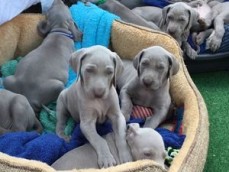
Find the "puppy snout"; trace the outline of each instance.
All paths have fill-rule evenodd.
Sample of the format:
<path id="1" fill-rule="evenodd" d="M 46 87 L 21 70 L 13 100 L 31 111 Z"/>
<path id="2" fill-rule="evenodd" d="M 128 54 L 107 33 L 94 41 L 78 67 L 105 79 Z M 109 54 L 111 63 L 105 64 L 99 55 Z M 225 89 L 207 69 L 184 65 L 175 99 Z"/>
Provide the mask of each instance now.
<path id="1" fill-rule="evenodd" d="M 175 28 L 168 28 L 168 33 L 171 35 L 175 35 L 176 31 Z"/>
<path id="2" fill-rule="evenodd" d="M 151 77 L 144 77 L 143 80 L 143 82 L 145 86 L 149 86 L 152 85 L 153 81 L 153 78 Z"/>
<path id="3" fill-rule="evenodd" d="M 100 98 L 104 96 L 105 92 L 105 88 L 101 87 L 96 88 L 94 89 L 94 93 L 95 97 Z"/>

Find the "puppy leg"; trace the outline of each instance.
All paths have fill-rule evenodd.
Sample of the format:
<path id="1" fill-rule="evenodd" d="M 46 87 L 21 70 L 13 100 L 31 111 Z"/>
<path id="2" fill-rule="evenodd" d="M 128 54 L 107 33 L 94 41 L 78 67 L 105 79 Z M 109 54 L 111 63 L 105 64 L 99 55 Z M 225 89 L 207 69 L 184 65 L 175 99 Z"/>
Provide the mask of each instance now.
<path id="1" fill-rule="evenodd" d="M 128 121 L 129 121 L 133 106 L 132 102 L 129 95 L 127 94 L 126 89 L 122 89 L 120 92 L 121 107 L 121 111 L 124 116 L 127 122 Z"/>
<path id="2" fill-rule="evenodd" d="M 67 120 L 69 116 L 68 112 L 65 105 L 64 104 L 64 97 L 63 99 L 62 95 L 61 93 L 57 101 L 56 114 L 57 119 L 56 130 L 56 134 L 60 137 L 64 139 L 65 141 L 69 141 L 70 139 L 70 137 L 65 135 L 64 133 L 64 129 L 66 125 Z"/>
<path id="3" fill-rule="evenodd" d="M 156 113 L 152 116 L 147 118 L 145 122 L 144 127 L 146 127 L 147 129 L 147 127 L 155 129 L 157 127 L 166 119 L 168 112 L 168 108 L 164 107 L 160 107 L 162 108 L 154 108 L 154 111 Z"/>
<path id="4" fill-rule="evenodd" d="M 121 164 L 123 163 L 132 161 L 132 156 L 130 155 L 130 151 L 125 138 L 126 134 L 126 124 L 125 119 L 122 113 L 118 111 L 118 112 L 113 113 L 109 115 L 108 114 L 110 121 L 111 119 L 113 131 L 114 133 L 116 146 L 118 151 L 119 159 Z M 118 108 L 118 105 L 117 106 Z"/>
<path id="5" fill-rule="evenodd" d="M 110 151 L 106 141 L 99 135 L 98 134 L 96 130 L 96 120 L 94 112 L 85 109 L 80 115 L 80 119 L 81 119 L 80 123 L 80 127 L 82 131 L 82 132 L 86 138 L 95 150 L 97 154 L 98 158 L 98 164 L 100 168 L 105 168 L 116 165 L 116 162 Z"/>
<path id="6" fill-rule="evenodd" d="M 224 18 L 227 16 L 224 13 L 219 15 L 215 18 L 214 23 L 214 28 L 215 28 L 214 30 L 207 40 L 207 44 L 206 46 L 212 50 L 214 52 L 221 46 L 222 40 L 223 37 L 225 32 L 224 25 Z"/>
<path id="7" fill-rule="evenodd" d="M 184 52 L 189 58 L 194 59 L 196 58 L 197 54 L 197 52 L 192 48 L 188 42 L 184 42 L 183 41 L 182 46 Z"/>

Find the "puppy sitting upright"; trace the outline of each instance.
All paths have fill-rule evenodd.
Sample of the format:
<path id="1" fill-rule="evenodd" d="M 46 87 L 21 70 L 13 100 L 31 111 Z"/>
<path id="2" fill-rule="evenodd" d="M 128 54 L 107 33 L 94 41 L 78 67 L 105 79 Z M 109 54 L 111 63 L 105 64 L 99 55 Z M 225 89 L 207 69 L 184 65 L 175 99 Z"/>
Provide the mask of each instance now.
<path id="1" fill-rule="evenodd" d="M 79 77 L 78 81 L 77 81 L 67 89 L 63 90 L 57 100 L 57 120 L 56 133 L 61 137 L 67 140 L 69 139 L 64 134 L 64 128 L 68 117 L 72 116 L 75 121 L 80 123 L 80 127 L 84 135 L 95 150 L 97 154 L 99 167 L 107 167 L 115 165 L 117 163 L 112 155 L 106 142 L 101 136 L 99 136 L 96 130 L 96 123 L 102 123 L 107 119 L 110 119 L 115 137 L 115 141 L 119 156 L 120 163 L 131 161 L 131 158 L 125 138 L 126 125 L 124 116 L 121 112 L 117 93 L 114 87 L 115 79 L 121 74 L 123 67 L 121 60 L 117 55 L 106 48 L 98 45 L 82 49 L 74 53 L 70 59 L 70 63 L 74 70 L 78 73 Z"/>
<path id="2" fill-rule="evenodd" d="M 21 60 L 17 66 L 16 71 L 14 76 L 10 76 L 6 78 L 3 82 L 5 88 L 16 93 L 24 95 L 29 101 L 35 112 L 38 113 L 43 105 L 50 103 L 52 101 L 56 100 L 59 94 L 63 89 L 68 77 L 68 72 L 69 60 L 74 49 L 74 42 L 81 39 L 82 34 L 74 24 L 69 10 L 67 6 L 60 0 L 55 0 L 46 15 L 46 20 L 41 21 L 38 26 L 38 31 L 42 33 L 42 35 L 46 36 L 41 45 L 37 48 L 32 51 L 28 54 Z"/>
<path id="3" fill-rule="evenodd" d="M 170 76 L 174 75 L 178 72 L 179 68 L 179 64 L 173 55 L 161 47 L 157 46 L 155 46 L 144 49 L 137 54 L 132 63 L 131 61 L 123 61 L 125 67 L 124 71 L 121 76 L 118 80 L 118 87 L 120 91 L 121 109 L 127 121 L 129 120 L 132 111 L 133 105 L 138 105 L 146 107 L 152 108 L 154 112 L 153 116 L 147 118 L 145 123 L 145 127 L 156 128 L 162 121 L 166 119 L 169 110 L 171 105 L 171 98 L 169 92 L 169 80 Z"/>

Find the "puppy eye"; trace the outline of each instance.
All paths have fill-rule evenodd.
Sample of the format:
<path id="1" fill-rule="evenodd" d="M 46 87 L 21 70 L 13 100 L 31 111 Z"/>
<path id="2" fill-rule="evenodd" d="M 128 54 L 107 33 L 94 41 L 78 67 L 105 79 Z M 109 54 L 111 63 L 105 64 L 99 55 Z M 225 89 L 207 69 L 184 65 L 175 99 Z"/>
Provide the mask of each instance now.
<path id="1" fill-rule="evenodd" d="M 162 65 L 158 65 L 157 67 L 160 71 L 161 70 L 165 69 L 165 66 L 161 64 Z"/>
<path id="2" fill-rule="evenodd" d="M 168 16 L 168 18 L 170 21 L 174 19 L 172 16 Z"/>
<path id="3" fill-rule="evenodd" d="M 94 73 L 95 71 L 95 69 L 93 68 L 86 68 L 86 72 L 89 73 Z"/>
<path id="4" fill-rule="evenodd" d="M 142 62 L 143 67 L 144 66 L 148 66 L 149 65 L 149 61 L 145 61 L 147 60 L 143 61 Z"/>
<path id="5" fill-rule="evenodd" d="M 149 157 L 153 156 L 152 155 L 152 153 L 148 152 L 144 152 L 144 156 Z"/>
<path id="6" fill-rule="evenodd" d="M 112 75 L 113 74 L 113 70 L 107 70 L 106 73 L 108 75 Z"/>
<path id="7" fill-rule="evenodd" d="M 179 20 L 180 22 L 184 22 L 186 20 L 184 18 L 180 18 Z"/>

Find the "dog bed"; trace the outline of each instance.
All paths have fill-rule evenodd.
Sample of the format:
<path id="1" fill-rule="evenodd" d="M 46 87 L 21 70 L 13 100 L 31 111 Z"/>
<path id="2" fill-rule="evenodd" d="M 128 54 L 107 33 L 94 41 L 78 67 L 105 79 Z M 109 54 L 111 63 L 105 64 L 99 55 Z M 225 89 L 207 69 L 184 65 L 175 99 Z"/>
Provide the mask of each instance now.
<path id="1" fill-rule="evenodd" d="M 186 172 L 195 170 L 196 171 L 203 171 L 207 153 L 209 136 L 209 132 L 208 115 L 205 103 L 201 95 L 190 77 L 183 60 L 180 48 L 174 39 L 168 35 L 164 33 L 129 24 L 120 21 L 116 21 L 112 24 L 110 48 L 114 51 L 118 53 L 121 58 L 131 59 L 142 49 L 154 45 L 158 45 L 163 47 L 175 55 L 178 59 L 180 63 L 180 70 L 177 75 L 171 78 L 171 95 L 174 102 L 177 106 L 184 106 L 183 131 L 186 136 L 184 143 L 178 154 L 174 159 L 172 164 L 168 170 L 172 172 L 179 171 L 184 171 Z M 25 172 L 32 171 L 42 171 L 47 172 L 55 171 L 53 168 L 42 162 L 20 158 L 16 158 L 0 152 L 0 171 L 21 171 Z M 106 169 L 96 170 L 92 169 L 80 170 L 71 170 L 74 171 L 161 171 L 165 171 L 155 162 L 148 160 L 141 160 L 143 161 L 132 162 L 113 167 Z"/>

